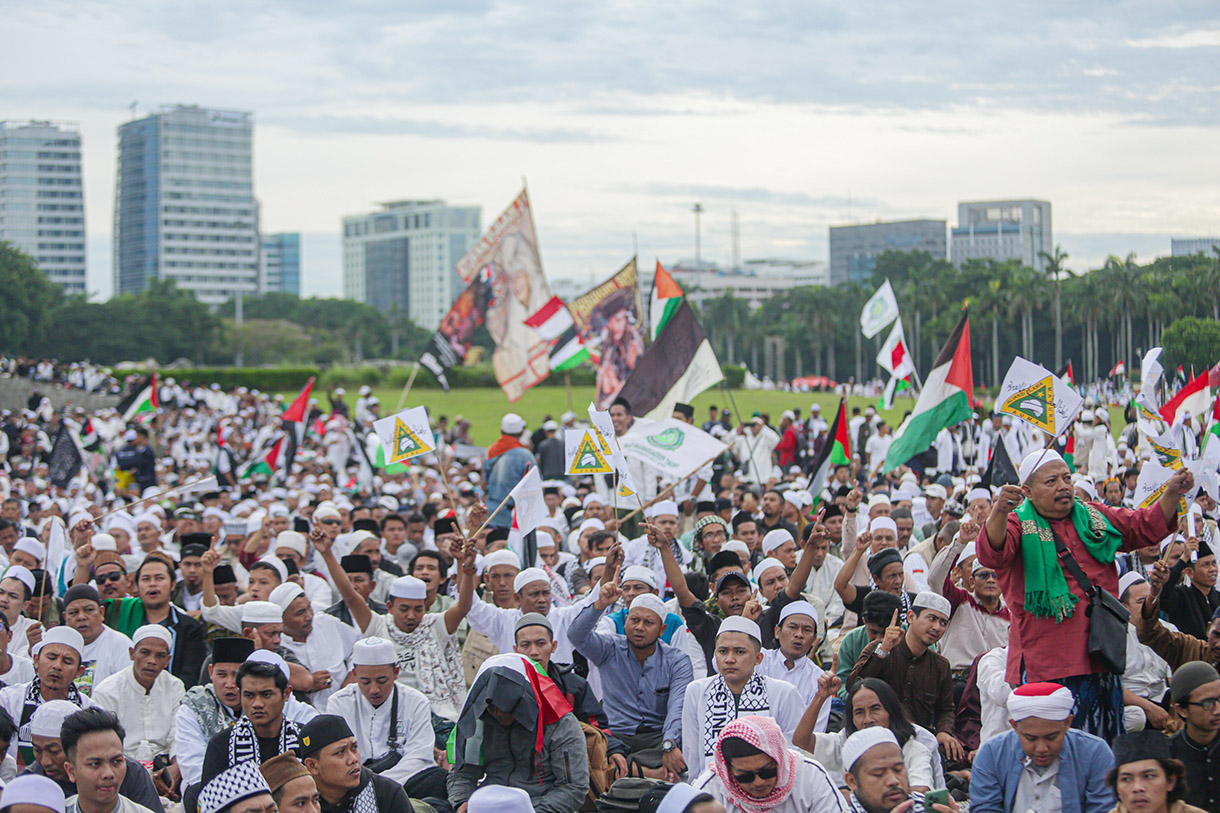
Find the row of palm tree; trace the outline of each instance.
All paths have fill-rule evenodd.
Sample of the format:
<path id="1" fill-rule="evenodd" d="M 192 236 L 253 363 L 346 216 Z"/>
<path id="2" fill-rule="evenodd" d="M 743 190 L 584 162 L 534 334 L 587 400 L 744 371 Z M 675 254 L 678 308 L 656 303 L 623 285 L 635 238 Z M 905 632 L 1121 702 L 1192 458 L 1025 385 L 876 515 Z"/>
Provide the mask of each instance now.
<path id="1" fill-rule="evenodd" d="M 1142 265 L 1133 254 L 1110 257 L 1101 267 L 1078 275 L 1064 270 L 1068 255 L 1059 247 L 1043 255 L 1045 273 L 1015 261 L 973 260 L 957 266 L 922 252 L 891 252 L 879 256 L 869 285 L 850 283 L 835 287 L 799 287 L 776 296 L 752 313 L 745 301 L 728 294 L 703 301 L 700 313 L 704 329 L 723 363 L 744 363 L 757 373 L 790 378 L 801 375 L 825 375 L 840 381 L 856 376 L 869 378 L 883 374 L 873 359 L 887 331 L 870 340 L 860 337 L 858 318 L 865 301 L 886 278 L 892 282 L 902 314 L 907 341 L 919 370 L 926 373 L 964 306 L 970 307 L 976 384 L 994 387 L 1002 378 L 1012 357 L 1018 354 L 1057 371 L 1070 359 L 1077 379 L 1090 380 L 1106 375 L 1120 359 L 1131 369 L 1146 348 L 1156 345 L 1171 322 L 1189 316 L 1220 321 L 1220 256 L 1164 257 Z M 763 348 L 770 337 L 782 337 L 785 348 L 782 364 L 765 369 Z"/>

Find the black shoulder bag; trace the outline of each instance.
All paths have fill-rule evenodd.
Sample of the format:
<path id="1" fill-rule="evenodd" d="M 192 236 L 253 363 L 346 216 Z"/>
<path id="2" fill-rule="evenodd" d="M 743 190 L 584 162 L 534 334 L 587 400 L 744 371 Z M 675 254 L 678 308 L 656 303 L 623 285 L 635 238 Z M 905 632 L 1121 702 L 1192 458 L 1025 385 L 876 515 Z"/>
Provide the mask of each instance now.
<path id="1" fill-rule="evenodd" d="M 398 715 L 398 698 L 397 685 L 393 690 L 391 710 L 391 729 L 387 744 L 390 750 L 386 755 L 378 759 L 369 758 L 363 764 L 374 773 L 379 774 L 395 766 L 402 758 L 402 754 L 399 750 L 398 743 L 399 734 L 398 729 L 399 720 Z"/>
<path id="2" fill-rule="evenodd" d="M 1053 534 L 1058 557 L 1088 597 L 1087 615 L 1089 620 L 1088 642 L 1087 646 L 1089 654 L 1106 671 L 1116 675 L 1122 675 L 1126 668 L 1129 611 L 1118 599 L 1101 587 L 1092 583 L 1058 535 Z"/>

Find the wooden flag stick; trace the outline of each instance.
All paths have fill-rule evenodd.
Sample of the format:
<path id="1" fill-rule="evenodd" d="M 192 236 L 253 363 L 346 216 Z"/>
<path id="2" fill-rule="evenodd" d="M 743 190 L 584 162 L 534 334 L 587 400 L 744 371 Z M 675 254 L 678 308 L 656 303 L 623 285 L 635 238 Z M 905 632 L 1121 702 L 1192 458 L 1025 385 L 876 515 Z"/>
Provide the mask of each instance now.
<path id="1" fill-rule="evenodd" d="M 662 491 L 646 503 L 641 503 L 640 507 L 627 514 L 620 520 L 620 524 L 625 522 L 648 507 L 653 505 L 669 496 L 678 485 L 686 478 L 682 477 Z M 721 450 L 711 457 L 701 463 L 694 468 L 691 473 L 697 472 L 703 466 L 714 461 L 718 457 L 726 450 Z"/>
<path id="2" fill-rule="evenodd" d="M 479 533 L 487 527 L 493 517 L 498 513 L 500 509 L 504 507 L 508 500 L 512 498 L 512 490 L 506 496 L 489 515 L 479 527 L 472 535 L 472 537 L 477 537 Z"/>
<path id="3" fill-rule="evenodd" d="M 111 511 L 92 520 L 95 524 L 101 520 L 110 516 L 146 503 L 159 500 L 171 494 L 188 489 L 194 489 L 207 488 L 209 479 L 212 485 L 218 485 L 215 475 L 202 480 L 181 485 L 158 493 L 150 497 L 145 498 Z"/>
<path id="4" fill-rule="evenodd" d="M 458 521 L 458 510 L 459 504 L 452 491 L 448 478 L 448 473 L 444 456 L 441 450 L 444 444 L 443 439 L 439 439 L 435 450 L 437 454 L 438 460 L 440 467 L 441 478 L 453 510 L 454 514 L 455 523 L 462 538 L 464 546 L 469 544 L 470 537 L 468 537 L 460 521 Z M 471 536 L 477 536 L 477 531 L 476 533 Z"/>
<path id="5" fill-rule="evenodd" d="M 395 414 L 401 412 L 420 367 L 419 362 L 416 362 L 400 396 L 400 399 L 395 410 Z"/>

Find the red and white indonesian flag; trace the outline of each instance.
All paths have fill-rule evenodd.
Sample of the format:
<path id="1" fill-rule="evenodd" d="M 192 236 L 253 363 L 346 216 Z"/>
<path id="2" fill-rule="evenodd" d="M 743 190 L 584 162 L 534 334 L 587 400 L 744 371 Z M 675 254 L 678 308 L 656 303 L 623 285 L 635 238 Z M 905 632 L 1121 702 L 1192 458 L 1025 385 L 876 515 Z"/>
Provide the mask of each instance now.
<path id="1" fill-rule="evenodd" d="M 1208 384 L 1208 376 L 1206 372 L 1197 377 L 1179 391 L 1175 397 L 1160 409 L 1160 415 L 1168 423 L 1172 425 L 1180 418 L 1184 420 L 1190 417 L 1206 415 L 1212 406 L 1211 390 Z"/>

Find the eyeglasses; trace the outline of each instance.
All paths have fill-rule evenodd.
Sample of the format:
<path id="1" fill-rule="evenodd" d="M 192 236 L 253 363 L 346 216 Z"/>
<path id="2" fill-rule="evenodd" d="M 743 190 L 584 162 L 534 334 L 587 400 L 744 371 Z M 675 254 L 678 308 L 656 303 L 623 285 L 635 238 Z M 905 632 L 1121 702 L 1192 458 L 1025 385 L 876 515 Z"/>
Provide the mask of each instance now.
<path id="1" fill-rule="evenodd" d="M 973 579 L 976 581 L 988 581 L 997 579 L 997 575 L 996 571 L 990 570 L 978 570 L 973 575 Z"/>
<path id="2" fill-rule="evenodd" d="M 774 779 L 778 773 L 778 768 L 775 764 L 771 766 L 762 768 L 756 771 L 751 771 L 739 773 L 734 773 L 734 778 L 739 785 L 744 785 L 752 783 L 756 778 L 764 780 Z"/>
<path id="3" fill-rule="evenodd" d="M 124 574 L 120 571 L 117 571 L 109 573 L 95 575 L 95 581 L 100 585 L 102 585 L 112 581 L 117 582 L 124 578 Z"/>
<path id="4" fill-rule="evenodd" d="M 1207 711 L 1212 711 L 1220 701 L 1220 698 L 1207 698 L 1201 701 L 1186 701 L 1182 703 L 1182 705 L 1189 706 L 1198 706 Z"/>
<path id="5" fill-rule="evenodd" d="M 335 519 L 327 519 L 325 520 L 321 520 L 319 524 L 326 525 L 339 525 L 341 520 Z"/>

